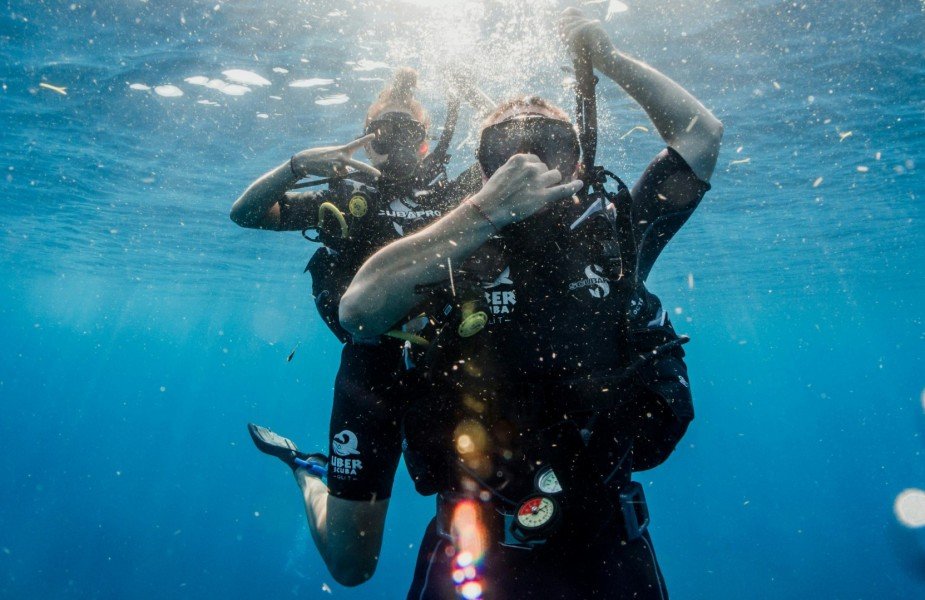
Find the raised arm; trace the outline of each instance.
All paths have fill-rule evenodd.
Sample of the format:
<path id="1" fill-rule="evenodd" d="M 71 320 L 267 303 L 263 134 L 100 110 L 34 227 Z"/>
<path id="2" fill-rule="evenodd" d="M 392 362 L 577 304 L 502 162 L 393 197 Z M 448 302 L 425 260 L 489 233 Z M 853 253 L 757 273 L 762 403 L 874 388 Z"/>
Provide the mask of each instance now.
<path id="1" fill-rule="evenodd" d="M 617 50 L 598 21 L 589 20 L 577 8 L 569 8 L 562 13 L 559 24 L 562 35 L 573 54 L 581 56 L 584 51 L 589 53 L 593 66 L 615 82 L 642 107 L 665 142 L 682 156 L 697 176 L 704 181 L 709 181 L 716 164 L 723 132 L 722 123 L 692 95 L 677 83 L 652 67 Z"/>
<path id="2" fill-rule="evenodd" d="M 380 173 L 377 169 L 361 161 L 352 158 L 353 153 L 365 144 L 376 137 L 373 133 L 342 146 L 323 147 L 305 150 L 296 154 L 289 160 L 265 174 L 251 184 L 232 206 L 230 217 L 234 222 L 243 227 L 276 230 L 280 230 L 283 226 L 280 217 L 279 202 L 290 189 L 301 179 L 310 175 L 321 176 L 346 175 L 348 166 L 379 178 Z"/>
<path id="3" fill-rule="evenodd" d="M 548 170 L 536 155 L 519 154 L 514 156 L 489 179 L 481 190 L 442 218 L 421 231 L 392 243 L 374 254 L 361 268 L 342 297 L 340 308 L 340 325 L 357 338 L 374 337 L 384 333 L 424 299 L 415 294 L 415 285 L 440 281 L 446 278 L 448 261 L 458 266 L 488 240 L 491 235 L 508 224 L 525 219 L 547 204 L 571 196 L 583 186 L 579 180 L 559 185 L 561 175 L 558 170 Z"/>

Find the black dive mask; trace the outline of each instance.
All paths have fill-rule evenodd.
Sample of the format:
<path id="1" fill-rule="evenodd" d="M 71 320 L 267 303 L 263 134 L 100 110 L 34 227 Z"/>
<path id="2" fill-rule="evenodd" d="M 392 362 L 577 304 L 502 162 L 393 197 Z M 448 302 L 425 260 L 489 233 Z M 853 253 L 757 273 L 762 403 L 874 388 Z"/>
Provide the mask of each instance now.
<path id="1" fill-rule="evenodd" d="M 565 179 L 575 171 L 580 158 L 580 147 L 577 134 L 573 126 L 566 121 L 536 114 L 525 114 L 516 116 L 487 127 L 482 131 L 477 152 L 477 158 L 486 176 L 490 177 L 515 154 L 524 153 L 536 154 L 549 169 L 558 169 Z"/>
<path id="2" fill-rule="evenodd" d="M 402 112 L 386 112 L 369 123 L 366 128 L 365 134 L 375 134 L 376 138 L 370 142 L 372 148 L 377 154 L 387 155 L 387 160 L 378 167 L 387 178 L 400 179 L 409 177 L 415 173 L 420 163 L 421 144 L 425 141 L 426 129 L 423 124 L 416 120 L 409 114 Z"/>

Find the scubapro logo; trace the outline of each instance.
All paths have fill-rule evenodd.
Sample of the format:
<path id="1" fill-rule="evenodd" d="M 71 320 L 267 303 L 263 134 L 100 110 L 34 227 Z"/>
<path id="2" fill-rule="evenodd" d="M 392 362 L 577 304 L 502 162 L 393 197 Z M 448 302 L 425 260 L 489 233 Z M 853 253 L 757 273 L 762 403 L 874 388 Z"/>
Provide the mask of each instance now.
<path id="1" fill-rule="evenodd" d="M 603 276 L 603 270 L 600 266 L 592 264 L 586 267 L 584 271 L 585 278 L 571 283 L 569 286 L 569 291 L 575 291 L 586 287 L 593 298 L 603 298 L 609 295 L 610 289 L 609 280 Z"/>
<path id="2" fill-rule="evenodd" d="M 332 443 L 333 449 L 336 454 L 340 456 L 347 456 L 360 454 L 358 450 L 357 451 L 358 441 L 356 435 L 352 432 L 348 430 L 344 430 L 334 436 Z"/>
<path id="3" fill-rule="evenodd" d="M 400 235 L 404 236 L 404 229 L 403 224 L 399 220 L 407 222 L 425 218 L 434 219 L 441 216 L 440 210 L 418 210 L 419 206 L 417 203 L 409 199 L 395 199 L 389 205 L 389 209 L 380 211 L 378 215 L 393 218 L 392 225 L 396 232 Z"/>

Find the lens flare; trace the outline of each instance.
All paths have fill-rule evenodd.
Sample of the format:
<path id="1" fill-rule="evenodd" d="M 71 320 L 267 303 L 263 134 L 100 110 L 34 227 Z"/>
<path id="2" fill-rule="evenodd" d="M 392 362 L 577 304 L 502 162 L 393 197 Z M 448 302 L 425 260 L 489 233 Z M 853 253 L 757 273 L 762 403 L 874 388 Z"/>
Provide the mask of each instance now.
<path id="1" fill-rule="evenodd" d="M 480 567 L 486 545 L 485 530 L 479 518 L 478 505 L 473 501 L 467 500 L 459 503 L 454 510 L 451 526 L 451 533 L 454 541 L 455 553 L 453 564 L 452 578 L 456 586 L 457 593 L 468 600 L 475 600 L 482 598 L 483 588 L 483 583 L 480 579 Z"/>

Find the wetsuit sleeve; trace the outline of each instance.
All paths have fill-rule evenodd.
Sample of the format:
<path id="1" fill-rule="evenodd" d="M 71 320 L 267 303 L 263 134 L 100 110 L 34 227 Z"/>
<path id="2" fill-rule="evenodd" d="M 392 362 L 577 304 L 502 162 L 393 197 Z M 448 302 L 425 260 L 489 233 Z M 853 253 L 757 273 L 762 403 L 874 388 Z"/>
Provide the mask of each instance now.
<path id="1" fill-rule="evenodd" d="M 330 447 L 328 474 L 329 493 L 339 498 L 357 501 L 383 500 L 390 497 L 394 478 L 401 453 L 401 419 L 407 399 L 407 393 L 396 375 L 401 354 L 399 345 L 362 346 L 348 343 L 343 349 L 340 369 L 336 378 L 329 433 Z"/>
<path id="2" fill-rule="evenodd" d="M 643 282 L 647 278 L 655 261 L 667 244 L 688 219 L 699 204 L 704 195 L 710 188 L 710 184 L 699 179 L 680 155 L 671 148 L 665 148 L 649 165 L 632 190 L 633 203 L 634 233 L 638 250 L 638 275 Z"/>

